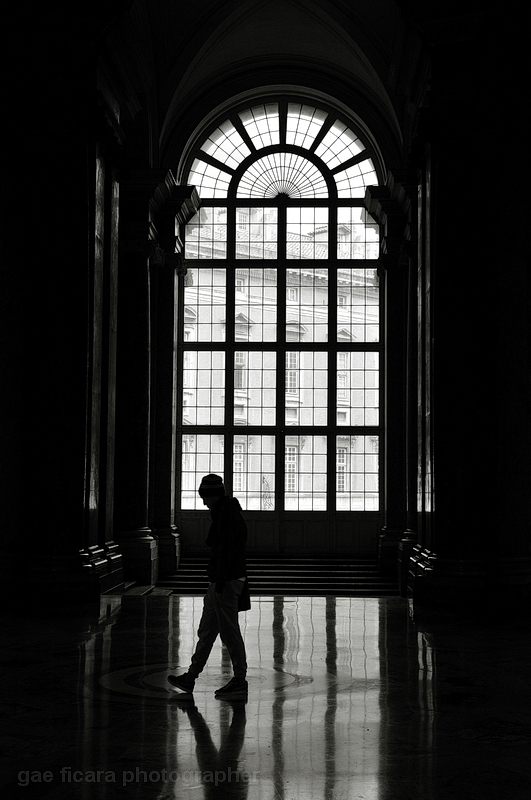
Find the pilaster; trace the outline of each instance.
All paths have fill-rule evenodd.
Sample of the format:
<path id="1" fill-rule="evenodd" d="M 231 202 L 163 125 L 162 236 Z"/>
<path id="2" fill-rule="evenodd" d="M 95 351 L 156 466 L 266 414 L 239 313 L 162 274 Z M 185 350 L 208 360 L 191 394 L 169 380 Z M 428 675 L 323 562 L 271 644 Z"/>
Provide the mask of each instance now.
<path id="1" fill-rule="evenodd" d="M 491 59 L 492 47 L 503 40 L 503 22 L 492 16 L 492 29 L 483 9 L 466 20 L 457 14 L 447 21 L 418 19 L 433 52 L 430 109 L 423 148 L 417 155 L 419 172 L 429 177 L 420 188 L 425 191 L 419 221 L 425 258 L 419 283 L 419 318 L 424 317 L 424 352 L 419 352 L 419 363 L 425 362 L 425 405 L 419 404 L 419 455 L 428 466 L 419 471 L 419 509 L 424 512 L 424 524 L 419 523 L 419 542 L 411 554 L 408 582 L 416 608 L 442 609 L 461 613 L 469 608 L 482 614 L 529 609 L 531 597 L 530 516 L 531 418 L 529 414 L 530 315 L 528 253 L 525 221 L 529 216 L 528 192 L 520 172 L 501 164 L 493 173 L 484 166 L 499 143 L 499 130 L 509 133 L 512 154 L 524 151 L 525 110 L 518 101 L 523 87 L 510 59 Z M 456 189 L 464 177 L 474 190 L 471 198 L 459 198 Z M 504 87 L 504 104 L 492 103 L 492 86 Z M 501 208 L 499 215 L 488 215 L 488 197 Z M 495 231 L 511 230 L 505 241 L 496 241 Z M 511 108 L 511 134 L 506 131 L 507 108 Z M 456 215 L 466 215 L 466 226 L 458 223 Z M 491 125 L 481 126 L 488 116 Z"/>
<path id="2" fill-rule="evenodd" d="M 177 187 L 171 172 L 164 170 L 143 170 L 132 173 L 121 185 L 120 267 L 119 282 L 117 424 L 115 519 L 116 537 L 123 555 L 125 578 L 153 584 L 160 574 L 172 574 L 178 569 L 181 541 L 175 524 L 176 410 L 176 354 L 175 345 L 178 278 L 186 269 L 180 252 L 182 248 L 177 226 L 190 218 L 199 208 L 199 198 L 194 187 Z"/>
<path id="3" fill-rule="evenodd" d="M 404 188 L 389 172 L 386 185 L 369 187 L 365 196 L 365 206 L 369 212 L 382 226 L 380 269 L 385 279 L 385 292 L 384 303 L 386 318 L 385 364 L 384 369 L 385 403 L 383 412 L 385 416 L 385 461 L 384 474 L 386 505 L 385 510 L 385 524 L 379 539 L 379 565 L 382 573 L 396 574 L 399 542 L 407 526 L 407 508 L 408 486 L 406 467 L 407 437 L 407 421 L 406 390 L 408 370 L 407 357 L 407 313 L 409 300 L 410 236 L 409 219 L 410 201 Z"/>

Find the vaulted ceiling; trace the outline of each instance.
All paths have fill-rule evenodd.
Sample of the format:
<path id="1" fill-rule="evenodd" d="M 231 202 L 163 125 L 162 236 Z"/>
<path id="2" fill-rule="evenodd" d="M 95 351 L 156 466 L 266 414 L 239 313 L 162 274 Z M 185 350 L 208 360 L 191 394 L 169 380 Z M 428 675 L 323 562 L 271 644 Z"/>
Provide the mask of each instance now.
<path id="1" fill-rule="evenodd" d="M 324 0 L 245 0 L 241 2 L 218 0 L 135 0 L 107 31 L 100 59 L 100 86 L 110 105 L 120 109 L 120 124 L 130 128 L 141 119 L 150 144 L 150 153 L 137 154 L 152 166 L 173 167 L 189 140 L 209 121 L 233 104 L 263 93 L 295 93 L 321 99 L 356 117 L 377 134 L 388 162 L 399 161 L 413 130 L 416 112 L 425 100 L 429 66 L 427 50 L 415 27 L 407 22 L 395 0 Z"/>

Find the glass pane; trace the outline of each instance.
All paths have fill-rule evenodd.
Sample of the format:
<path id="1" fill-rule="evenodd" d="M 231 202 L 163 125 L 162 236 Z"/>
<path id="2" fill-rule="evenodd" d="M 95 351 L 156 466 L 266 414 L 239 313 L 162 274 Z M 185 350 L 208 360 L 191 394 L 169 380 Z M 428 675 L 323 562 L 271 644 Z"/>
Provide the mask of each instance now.
<path id="1" fill-rule="evenodd" d="M 235 353 L 234 374 L 234 423 L 242 425 L 262 425 L 266 426 L 275 425 L 276 421 L 276 352 L 239 351 Z"/>
<path id="2" fill-rule="evenodd" d="M 323 159 L 330 169 L 333 169 L 342 163 L 352 158 L 362 151 L 364 147 L 360 139 L 342 122 L 336 121 L 325 136 L 316 150 L 316 155 Z"/>
<path id="3" fill-rule="evenodd" d="M 371 352 L 339 352 L 337 356 L 337 424 L 352 426 L 379 425 L 379 374 L 378 370 L 379 360 L 379 354 Z"/>
<path id="4" fill-rule="evenodd" d="M 337 332 L 338 342 L 379 342 L 379 278 L 376 269 L 347 269 L 339 268 L 337 275 L 338 282 L 337 293 Z"/>
<path id="5" fill-rule="evenodd" d="M 185 233 L 185 258 L 192 259 L 226 259 L 227 221 L 227 208 L 202 207 L 192 218 L 186 226 Z"/>
<path id="6" fill-rule="evenodd" d="M 275 259 L 277 255 L 277 209 L 251 208 L 236 208 L 236 259 Z"/>
<path id="7" fill-rule="evenodd" d="M 379 459 L 379 440 L 377 436 L 338 436 L 336 442 L 336 507 L 338 511 L 379 511 L 379 483 L 378 479 Z"/>
<path id="8" fill-rule="evenodd" d="M 323 259 L 328 257 L 328 208 L 287 208 L 287 232 L 286 255 L 288 259 Z"/>
<path id="9" fill-rule="evenodd" d="M 359 207 L 350 208 L 338 207 L 338 259 L 377 259 L 379 255 L 379 227 L 375 220 L 363 209 Z"/>
<path id="10" fill-rule="evenodd" d="M 183 434 L 182 440 L 181 504 L 182 509 L 205 509 L 202 500 L 198 495 L 197 490 L 204 475 L 212 473 L 223 476 L 223 436 L 203 434 Z"/>
<path id="11" fill-rule="evenodd" d="M 224 397 L 225 375 L 225 353 L 221 351 L 185 351 L 183 357 L 183 385 L 182 404 L 183 424 L 198 425 L 224 425 Z"/>
<path id="12" fill-rule="evenodd" d="M 327 352 L 286 352 L 285 368 L 285 425 L 327 425 Z"/>
<path id="13" fill-rule="evenodd" d="M 238 166 L 251 152 L 230 120 L 227 120 L 210 134 L 209 138 L 202 144 L 201 149 L 213 157 L 235 170 Z"/>
<path id="14" fill-rule="evenodd" d="M 202 198 L 214 198 L 227 196 L 231 175 L 199 159 L 195 159 L 188 176 L 188 185 L 194 185 Z"/>
<path id="15" fill-rule="evenodd" d="M 184 293 L 184 341 L 218 342 L 225 340 L 226 292 L 226 275 L 224 269 L 192 268 L 187 272 Z"/>
<path id="16" fill-rule="evenodd" d="M 291 153 L 281 152 L 267 155 L 254 162 L 243 175 L 240 181 L 237 192 L 237 197 L 273 198 L 279 195 L 285 195 L 291 198 L 299 198 L 328 197 L 328 188 L 325 180 L 319 169 L 311 162 L 301 155 Z"/>
<path id="17" fill-rule="evenodd" d="M 235 340 L 240 341 L 246 341 L 271 342 L 276 341 L 277 309 L 277 269 L 249 269 L 237 268 L 235 280 Z"/>
<path id="18" fill-rule="evenodd" d="M 310 341 L 315 342 L 328 340 L 328 269 L 295 269 L 289 268 L 286 272 L 286 341 Z"/>
<path id="19" fill-rule="evenodd" d="M 310 148 L 322 126 L 327 116 L 326 112 L 320 110 L 310 106 L 292 103 L 288 103 L 286 139 L 286 143 L 296 145 L 306 149 Z"/>
<path id="20" fill-rule="evenodd" d="M 279 131 L 280 127 L 279 120 L 278 104 L 272 102 L 271 104 L 259 105 L 244 111 L 239 114 L 241 120 L 256 149 L 260 149 L 275 144 L 279 144 Z"/>
<path id="21" fill-rule="evenodd" d="M 239 501 L 244 510 L 255 510 L 272 511 L 275 507 L 275 436 L 237 435 L 234 438 L 233 461 L 233 494 Z"/>
<path id="22" fill-rule="evenodd" d="M 327 456 L 327 441 L 325 436 L 286 436 L 285 447 L 285 510 L 326 510 L 327 472 L 326 468 Z"/>
<path id="23" fill-rule="evenodd" d="M 339 197 L 364 197 L 366 187 L 372 185 L 378 185 L 378 179 L 371 159 L 367 159 L 359 164 L 353 165 L 342 171 L 335 173 L 334 177 L 336 181 L 337 189 Z"/>

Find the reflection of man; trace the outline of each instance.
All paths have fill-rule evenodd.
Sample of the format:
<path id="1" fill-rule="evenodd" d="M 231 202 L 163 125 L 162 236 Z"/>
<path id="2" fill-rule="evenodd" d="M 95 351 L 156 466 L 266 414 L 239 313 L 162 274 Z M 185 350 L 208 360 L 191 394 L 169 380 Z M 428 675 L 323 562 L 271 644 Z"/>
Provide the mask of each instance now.
<path id="1" fill-rule="evenodd" d="M 209 728 L 195 705 L 182 705 L 183 709 L 188 715 L 196 740 L 196 751 L 201 780 L 204 790 L 205 800 L 219 800 L 226 797 L 232 800 L 243 800 L 248 796 L 249 774 L 239 769 L 238 760 L 244 742 L 246 719 L 245 702 L 237 701 L 230 704 L 233 710 L 232 723 L 228 724 L 228 710 L 225 706 L 222 711 L 221 730 L 221 742 L 219 750 L 214 746 Z"/>
<path id="2" fill-rule="evenodd" d="M 171 685 L 185 692 L 193 692 L 195 681 L 204 668 L 218 634 L 228 650 L 232 662 L 234 677 L 224 686 L 215 692 L 216 697 L 224 698 L 246 697 L 248 693 L 246 652 L 238 621 L 238 610 L 247 610 L 250 606 L 246 567 L 246 549 L 247 529 L 241 513 L 241 507 L 237 499 L 227 497 L 221 476 L 211 474 L 204 477 L 198 490 L 203 502 L 210 510 L 212 522 L 206 542 L 212 549 L 208 569 L 208 576 L 211 582 L 204 600 L 203 612 L 198 631 L 198 641 L 187 672 L 179 676 L 169 675 L 168 680 Z"/>

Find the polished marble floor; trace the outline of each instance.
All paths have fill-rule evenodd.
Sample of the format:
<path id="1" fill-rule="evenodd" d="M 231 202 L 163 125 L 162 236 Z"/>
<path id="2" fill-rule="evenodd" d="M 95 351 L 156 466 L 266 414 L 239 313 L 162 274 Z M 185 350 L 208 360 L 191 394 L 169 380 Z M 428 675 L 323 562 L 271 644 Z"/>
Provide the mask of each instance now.
<path id="1" fill-rule="evenodd" d="M 201 611 L 202 597 L 131 597 L 104 597 L 100 609 L 18 612 L 5 614 L 2 629 L 2 798 L 139 798 L 146 800 L 217 798 L 257 800 L 529 800 L 531 796 L 531 634 L 528 621 L 503 619 L 480 624 L 468 620 L 416 618 L 409 601 L 399 598 L 253 597 L 252 609 L 240 617 L 250 663 L 248 701 L 218 701 L 213 694 L 231 672 L 226 650 L 216 643 L 206 671 L 197 683 L 193 701 L 180 700 L 167 689 L 166 674 L 187 668 Z"/>

